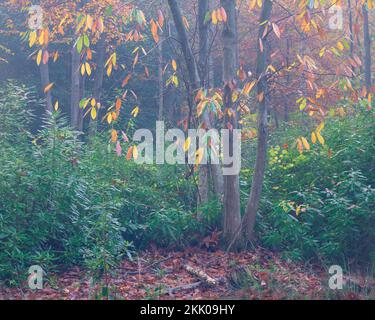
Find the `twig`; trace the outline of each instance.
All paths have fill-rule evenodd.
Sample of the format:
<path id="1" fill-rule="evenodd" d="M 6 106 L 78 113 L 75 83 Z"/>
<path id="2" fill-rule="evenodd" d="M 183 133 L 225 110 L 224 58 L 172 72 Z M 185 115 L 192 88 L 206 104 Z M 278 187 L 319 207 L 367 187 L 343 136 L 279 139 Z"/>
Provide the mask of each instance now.
<path id="1" fill-rule="evenodd" d="M 200 281 L 193 283 L 179 286 L 171 288 L 167 288 L 167 291 L 169 295 L 173 296 L 173 293 L 179 291 L 194 289 L 200 286 L 204 283 L 203 281 Z"/>

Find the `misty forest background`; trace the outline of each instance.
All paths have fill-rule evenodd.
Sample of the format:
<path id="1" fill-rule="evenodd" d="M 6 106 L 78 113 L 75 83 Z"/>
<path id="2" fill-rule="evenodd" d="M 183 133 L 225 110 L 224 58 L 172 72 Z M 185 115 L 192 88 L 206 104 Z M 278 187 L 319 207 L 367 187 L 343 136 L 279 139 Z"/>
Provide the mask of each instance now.
<path id="1" fill-rule="evenodd" d="M 0 3 L 0 265 L 1 297 L 34 298 L 25 294 L 29 266 L 40 265 L 46 273 L 47 288 L 43 293 L 48 298 L 215 298 L 233 296 L 247 298 L 374 298 L 373 274 L 375 265 L 375 205 L 374 74 L 375 0 L 256 0 L 132 1 L 116 0 L 46 1 L 7 0 Z M 242 167 L 239 176 L 223 176 L 219 165 L 199 165 L 203 150 L 195 150 L 196 165 L 137 165 L 133 159 L 142 156 L 132 138 L 136 128 L 146 128 L 155 131 L 156 120 L 165 121 L 166 128 L 242 129 Z M 351 278 L 341 297 L 327 290 L 327 270 L 332 265 L 340 265 Z M 39 23 L 39 17 L 29 12 L 29 6 L 41 5 L 43 15 L 40 26 L 34 30 L 29 28 L 29 21 Z M 188 149 L 190 141 L 176 141 Z"/>

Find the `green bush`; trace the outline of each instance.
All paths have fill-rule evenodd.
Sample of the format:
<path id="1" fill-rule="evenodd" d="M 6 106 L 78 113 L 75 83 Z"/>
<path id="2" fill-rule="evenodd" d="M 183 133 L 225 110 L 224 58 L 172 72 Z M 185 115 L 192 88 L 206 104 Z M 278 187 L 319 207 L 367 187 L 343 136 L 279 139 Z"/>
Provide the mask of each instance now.
<path id="1" fill-rule="evenodd" d="M 9 83 L 0 93 L 0 133 L 0 271 L 1 279 L 14 281 L 25 279 L 25 274 L 31 265 L 38 264 L 48 271 L 57 270 L 58 266 L 87 265 L 95 278 L 100 278 L 125 255 L 131 258 L 132 252 L 135 248 L 148 246 L 152 243 L 160 245 L 184 245 L 194 240 L 195 233 L 205 230 L 204 223 L 196 223 L 195 185 L 184 177 L 186 168 L 179 166 L 140 166 L 117 156 L 112 146 L 108 146 L 108 132 L 99 133 L 87 143 L 83 143 L 79 133 L 69 127 L 66 119 L 58 113 L 45 115 L 43 128 L 33 136 L 29 131 L 33 116 L 27 111 L 32 95 L 27 89 Z M 178 179 L 169 179 L 172 175 Z"/>
<path id="2" fill-rule="evenodd" d="M 278 131 L 278 141 L 285 141 L 284 148 L 274 144 L 269 153 L 269 163 L 257 229 L 262 244 L 272 249 L 283 251 L 287 257 L 302 260 L 314 259 L 324 263 L 358 264 L 362 266 L 375 265 L 375 168 L 374 111 L 357 110 L 355 115 L 349 115 L 344 118 L 333 117 L 327 120 L 323 134 L 326 142 L 324 146 L 317 144 L 311 146 L 311 150 L 300 155 L 295 148 L 295 138 L 299 136 L 309 136 L 309 132 L 288 128 Z"/>

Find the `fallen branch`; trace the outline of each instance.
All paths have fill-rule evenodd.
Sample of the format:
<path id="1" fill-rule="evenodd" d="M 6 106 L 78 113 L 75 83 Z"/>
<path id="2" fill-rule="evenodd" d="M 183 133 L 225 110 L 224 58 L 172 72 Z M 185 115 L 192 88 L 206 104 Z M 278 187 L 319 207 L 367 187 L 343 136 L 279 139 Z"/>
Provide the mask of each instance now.
<path id="1" fill-rule="evenodd" d="M 207 284 L 211 286 L 214 286 L 218 284 L 219 282 L 220 281 L 216 280 L 208 275 L 203 271 L 197 268 L 194 268 L 188 265 L 184 267 L 189 273 L 197 277 L 203 281 Z"/>
<path id="2" fill-rule="evenodd" d="M 171 288 L 167 288 L 167 290 L 166 290 L 170 296 L 173 296 L 173 293 L 180 291 L 195 289 L 196 288 L 203 284 L 203 281 L 199 281 L 197 282 L 185 285 L 183 285 Z"/>

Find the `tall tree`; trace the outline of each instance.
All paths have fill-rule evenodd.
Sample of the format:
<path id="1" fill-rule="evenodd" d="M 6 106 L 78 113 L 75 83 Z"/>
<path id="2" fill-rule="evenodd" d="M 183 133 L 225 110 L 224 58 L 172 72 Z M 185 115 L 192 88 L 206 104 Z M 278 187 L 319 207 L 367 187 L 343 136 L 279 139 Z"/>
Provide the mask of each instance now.
<path id="1" fill-rule="evenodd" d="M 103 86 L 104 72 L 105 58 L 106 46 L 105 35 L 104 33 L 100 35 L 100 38 L 97 44 L 97 65 L 94 82 L 93 95 L 98 104 L 101 105 L 102 103 L 102 96 Z M 98 119 L 90 119 L 90 134 L 92 134 L 96 131 L 98 124 Z M 100 119 L 100 114 L 98 118 Z"/>
<path id="2" fill-rule="evenodd" d="M 80 127 L 80 123 L 81 113 L 79 105 L 80 104 L 81 96 L 80 64 L 81 64 L 80 58 L 80 54 L 78 51 L 76 46 L 73 46 L 71 52 L 71 104 L 70 108 L 71 114 L 71 125 L 78 130 L 83 130 Z"/>
<path id="3" fill-rule="evenodd" d="M 259 206 L 261 194 L 263 186 L 266 162 L 267 154 L 267 141 L 268 137 L 267 116 L 267 94 L 268 90 L 267 85 L 266 62 L 269 52 L 267 42 L 267 32 L 265 35 L 265 29 L 270 18 L 273 4 L 272 0 L 265 0 L 263 5 L 261 14 L 257 45 L 257 70 L 256 70 L 258 85 L 257 84 L 258 102 L 258 135 L 256 159 L 250 194 L 244 218 L 245 233 L 247 240 L 251 240 L 253 236 L 254 227 L 257 213 Z"/>
<path id="4" fill-rule="evenodd" d="M 238 129 L 238 115 L 232 100 L 233 90 L 236 86 L 236 74 L 238 67 L 238 52 L 237 29 L 236 4 L 236 0 L 221 0 L 221 4 L 225 11 L 227 16 L 227 20 L 224 26 L 222 34 L 223 50 L 223 69 L 224 91 L 224 107 L 229 112 L 225 112 L 226 116 L 225 122 L 230 124 L 229 151 L 233 155 L 233 148 L 234 138 L 233 129 Z M 224 237 L 229 243 L 236 237 L 241 225 L 240 199 L 239 182 L 239 175 L 228 175 L 224 177 Z"/>
<path id="5" fill-rule="evenodd" d="M 369 28 L 368 8 L 365 3 L 362 7 L 364 31 L 364 49 L 365 55 L 364 53 L 365 81 L 365 85 L 369 94 L 372 85 L 371 72 L 371 40 Z"/>
<path id="6" fill-rule="evenodd" d="M 40 69 L 41 81 L 42 88 L 44 91 L 46 87 L 50 84 L 49 67 L 48 58 L 43 58 L 43 60 L 40 65 L 39 68 Z M 50 113 L 53 109 L 52 102 L 52 97 L 51 90 L 49 90 L 45 92 L 46 104 L 46 110 L 50 111 Z M 49 56 L 48 50 L 46 46 L 43 51 L 45 55 Z"/>
<path id="7" fill-rule="evenodd" d="M 172 15 L 180 42 L 181 47 L 188 72 L 190 91 L 188 94 L 192 99 L 195 93 L 196 94 L 197 90 L 201 88 L 201 78 L 200 78 L 198 65 L 190 44 L 179 4 L 176 0 L 168 0 L 168 2 Z M 205 125 L 206 129 L 211 129 L 212 125 L 210 120 L 208 111 L 203 112 L 203 121 Z M 211 165 L 211 171 L 215 179 L 219 179 L 220 173 L 220 166 Z M 203 199 L 206 199 L 205 195 Z M 203 183 L 206 185 L 204 181 Z M 202 202 L 202 196 L 201 199 Z"/>

